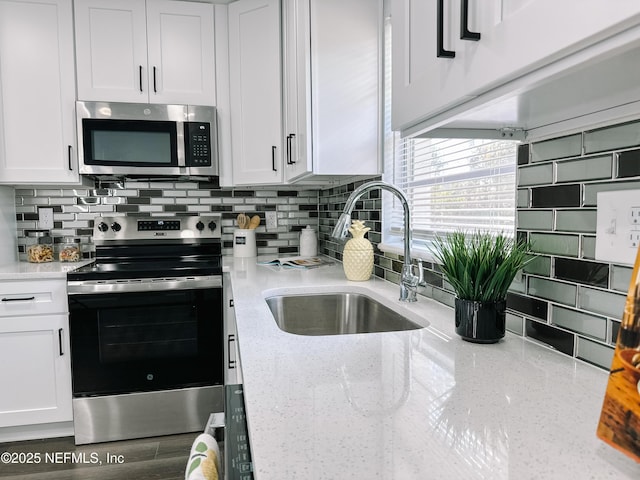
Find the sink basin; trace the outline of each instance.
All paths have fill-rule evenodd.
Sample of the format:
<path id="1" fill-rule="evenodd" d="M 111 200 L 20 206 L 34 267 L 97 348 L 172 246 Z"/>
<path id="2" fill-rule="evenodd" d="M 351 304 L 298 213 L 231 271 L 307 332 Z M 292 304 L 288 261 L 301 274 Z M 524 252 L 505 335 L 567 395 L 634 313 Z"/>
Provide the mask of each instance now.
<path id="1" fill-rule="evenodd" d="M 265 298 L 279 328 L 284 331 L 292 334 L 316 336 L 398 331 L 417 329 L 422 327 L 400 314 L 371 298 L 365 295 L 357 293 L 325 293 L 321 294 L 282 295 Z"/>

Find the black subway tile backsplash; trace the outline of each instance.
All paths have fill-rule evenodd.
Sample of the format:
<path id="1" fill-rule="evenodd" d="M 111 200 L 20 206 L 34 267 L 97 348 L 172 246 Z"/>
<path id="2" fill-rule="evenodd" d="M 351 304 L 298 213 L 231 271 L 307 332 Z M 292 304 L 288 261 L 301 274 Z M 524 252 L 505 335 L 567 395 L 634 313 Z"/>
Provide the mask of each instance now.
<path id="1" fill-rule="evenodd" d="M 640 176 L 640 150 L 632 150 L 619 153 L 618 158 L 618 162 L 617 177 L 622 178 Z"/>
<path id="2" fill-rule="evenodd" d="M 555 277 L 560 279 L 607 288 L 609 280 L 609 267 L 607 264 L 592 262 L 581 260 L 558 257 L 555 260 Z"/>
<path id="3" fill-rule="evenodd" d="M 532 188 L 532 207 L 536 208 L 545 207 L 579 207 L 581 203 L 581 189 L 580 184 L 569 184 L 571 185 L 549 186 Z"/>
<path id="4" fill-rule="evenodd" d="M 514 293 L 509 293 L 507 296 L 507 308 L 521 313 L 525 315 L 545 320 L 547 320 L 548 314 L 548 302 L 532 297 L 528 297 Z"/>
<path id="5" fill-rule="evenodd" d="M 530 145 L 528 144 L 522 144 L 518 146 L 517 153 L 517 164 L 520 165 L 525 165 L 529 163 L 529 159 Z"/>
<path id="6" fill-rule="evenodd" d="M 559 351 L 571 356 L 574 356 L 574 335 L 565 331 L 531 320 L 526 320 L 526 336 L 535 339 L 552 347 Z"/>

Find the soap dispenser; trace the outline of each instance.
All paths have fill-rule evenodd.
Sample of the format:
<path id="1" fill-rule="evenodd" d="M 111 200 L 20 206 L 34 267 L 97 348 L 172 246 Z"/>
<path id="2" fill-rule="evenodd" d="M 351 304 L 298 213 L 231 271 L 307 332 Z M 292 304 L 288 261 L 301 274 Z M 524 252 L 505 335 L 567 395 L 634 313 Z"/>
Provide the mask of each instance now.
<path id="1" fill-rule="evenodd" d="M 310 257 L 318 255 L 317 246 L 317 237 L 315 231 L 311 226 L 307 225 L 304 229 L 301 230 L 300 239 L 300 256 L 306 257 Z"/>

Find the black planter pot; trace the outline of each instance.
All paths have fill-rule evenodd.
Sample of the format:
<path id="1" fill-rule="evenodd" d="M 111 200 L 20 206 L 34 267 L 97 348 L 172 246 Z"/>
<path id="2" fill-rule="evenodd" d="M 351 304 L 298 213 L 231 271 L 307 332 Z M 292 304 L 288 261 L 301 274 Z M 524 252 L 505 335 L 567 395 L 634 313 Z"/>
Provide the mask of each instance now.
<path id="1" fill-rule="evenodd" d="M 495 343 L 505 336 L 506 304 L 506 300 L 491 302 L 483 302 L 466 300 L 455 298 L 455 323 L 456 333 L 460 335 L 466 341 L 478 343 Z"/>

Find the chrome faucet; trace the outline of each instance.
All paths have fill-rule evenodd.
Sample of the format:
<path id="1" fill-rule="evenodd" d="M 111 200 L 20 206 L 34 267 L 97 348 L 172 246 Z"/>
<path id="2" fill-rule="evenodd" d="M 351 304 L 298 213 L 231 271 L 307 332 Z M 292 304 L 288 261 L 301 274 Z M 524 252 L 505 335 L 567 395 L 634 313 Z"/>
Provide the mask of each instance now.
<path id="1" fill-rule="evenodd" d="M 413 267 L 410 254 L 411 239 L 410 220 L 410 214 L 408 202 L 404 193 L 394 186 L 382 181 L 373 181 L 364 184 L 354 190 L 347 200 L 345 207 L 336 224 L 331 236 L 337 239 L 342 239 L 346 238 L 351 222 L 351 214 L 356 203 L 363 194 L 371 190 L 378 188 L 389 191 L 396 195 L 400 200 L 402 204 L 404 212 L 404 263 L 401 276 L 400 289 L 400 301 L 413 302 L 417 300 L 416 296 L 417 288 L 420 282 L 420 277 L 413 274 Z"/>

